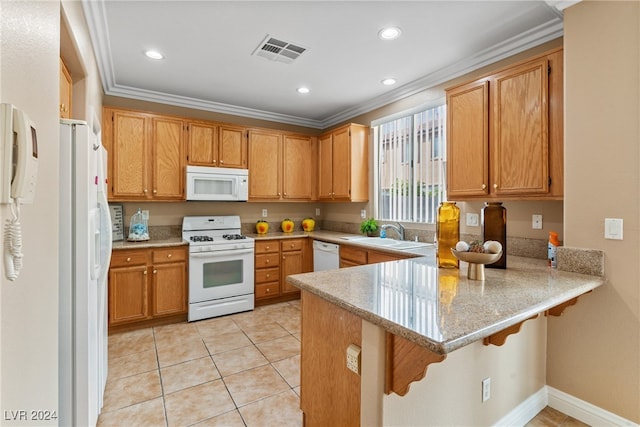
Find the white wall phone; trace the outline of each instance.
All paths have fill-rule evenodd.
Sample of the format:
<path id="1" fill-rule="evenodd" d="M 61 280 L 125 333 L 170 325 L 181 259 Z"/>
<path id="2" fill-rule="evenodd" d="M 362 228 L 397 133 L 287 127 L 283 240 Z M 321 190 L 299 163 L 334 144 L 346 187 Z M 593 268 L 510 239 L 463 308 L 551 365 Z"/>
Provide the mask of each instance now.
<path id="1" fill-rule="evenodd" d="M 16 280 L 22 265 L 20 217 L 20 204 L 33 203 L 37 178 L 38 156 L 37 136 L 35 126 L 25 113 L 10 104 L 0 104 L 0 160 L 2 168 L 0 170 L 0 203 L 11 203 L 12 219 L 7 220 L 4 229 L 3 241 L 5 274 L 9 280 Z"/>

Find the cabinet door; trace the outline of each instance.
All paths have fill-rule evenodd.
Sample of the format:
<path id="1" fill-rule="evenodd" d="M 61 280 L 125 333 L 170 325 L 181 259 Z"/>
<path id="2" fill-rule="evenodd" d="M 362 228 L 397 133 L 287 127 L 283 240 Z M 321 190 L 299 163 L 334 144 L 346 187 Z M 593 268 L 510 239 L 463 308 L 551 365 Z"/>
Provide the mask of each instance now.
<path id="1" fill-rule="evenodd" d="M 249 131 L 249 199 L 280 199 L 281 195 L 281 162 L 281 134 L 279 133 L 255 130 Z"/>
<path id="2" fill-rule="evenodd" d="M 152 158 L 153 172 L 153 188 L 152 195 L 154 199 L 185 199 L 183 182 L 185 178 L 184 174 L 183 151 L 183 121 L 178 119 L 164 118 L 155 117 L 153 120 L 152 132 L 153 150 Z"/>
<path id="3" fill-rule="evenodd" d="M 283 142 L 283 198 L 287 199 L 310 200 L 312 196 L 313 151 L 310 137 L 285 135 Z"/>
<path id="4" fill-rule="evenodd" d="M 112 121 L 111 150 L 108 154 L 111 164 L 112 173 L 109 178 L 113 199 L 138 200 L 143 200 L 150 196 L 148 189 L 148 160 L 150 156 L 148 140 L 149 136 L 147 115 L 139 113 L 117 110 L 112 112 Z"/>
<path id="5" fill-rule="evenodd" d="M 447 92 L 447 197 L 452 200 L 459 196 L 481 196 L 489 194 L 489 165 L 488 161 L 489 151 L 489 84 L 487 80 L 483 80 L 458 87 Z"/>
<path id="6" fill-rule="evenodd" d="M 72 81 L 71 76 L 66 66 L 60 57 L 60 100 L 59 105 L 60 117 L 68 119 L 72 116 L 71 106 L 72 100 Z"/>
<path id="7" fill-rule="evenodd" d="M 333 139 L 331 134 L 327 134 L 319 137 L 318 144 L 318 173 L 319 177 L 318 182 L 318 198 L 322 200 L 331 200 L 333 197 L 333 164 L 332 160 L 333 156 Z"/>
<path id="8" fill-rule="evenodd" d="M 247 142 L 245 137 L 246 129 L 240 127 L 220 126 L 220 133 L 218 153 L 219 162 L 218 166 L 223 167 L 247 169 Z"/>
<path id="9" fill-rule="evenodd" d="M 333 175 L 333 200 L 350 200 L 351 180 L 351 152 L 350 129 L 347 127 L 342 129 L 338 130 L 333 133 L 332 155 Z"/>
<path id="10" fill-rule="evenodd" d="M 187 313 L 187 283 L 186 262 L 153 265 L 152 306 L 152 312 L 153 316 L 160 316 Z"/>
<path id="11" fill-rule="evenodd" d="M 294 251 L 283 251 L 282 254 L 281 277 L 281 291 L 283 294 L 288 293 L 299 292 L 299 289 L 291 285 L 286 281 L 286 277 L 293 274 L 298 274 L 304 272 L 304 267 L 303 250 L 296 250 Z"/>
<path id="12" fill-rule="evenodd" d="M 188 164 L 192 165 L 211 166 L 217 166 L 217 159 L 218 129 L 216 125 L 211 125 L 204 123 L 192 122 L 188 124 Z"/>
<path id="13" fill-rule="evenodd" d="M 111 268 L 109 272 L 109 325 L 113 325 L 144 320 L 150 318 L 148 303 L 148 277 L 146 264 L 137 266 L 127 267 Z"/>
<path id="14" fill-rule="evenodd" d="M 515 67 L 494 75 L 491 81 L 492 124 L 491 133 L 491 158 L 492 192 L 497 195 L 526 194 L 545 194 L 549 192 L 548 117 L 548 60 L 544 58 Z"/>

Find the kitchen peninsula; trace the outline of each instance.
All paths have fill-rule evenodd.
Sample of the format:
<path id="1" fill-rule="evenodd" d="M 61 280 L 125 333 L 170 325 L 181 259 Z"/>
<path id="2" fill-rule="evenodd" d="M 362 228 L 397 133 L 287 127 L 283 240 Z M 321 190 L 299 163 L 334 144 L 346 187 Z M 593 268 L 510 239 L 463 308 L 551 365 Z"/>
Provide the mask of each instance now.
<path id="1" fill-rule="evenodd" d="M 302 290 L 302 316 L 301 405 L 307 426 L 322 425 L 382 425 L 383 396 L 393 393 L 402 396 L 407 394 L 412 383 L 423 378 L 430 363 L 443 362 L 453 352 L 481 340 L 485 346 L 502 346 L 510 334 L 517 333 L 524 322 L 542 315 L 560 315 L 565 308 L 576 303 L 577 298 L 604 284 L 602 277 L 549 269 L 546 260 L 512 257 L 506 270 L 486 269 L 486 281 L 473 281 L 466 278 L 466 267 L 462 262 L 460 269 L 438 269 L 432 256 L 423 257 L 330 271 L 289 276 L 288 282 Z M 360 376 L 348 370 L 345 362 L 347 348 L 351 344 L 361 348 Z M 333 376 L 322 375 L 327 372 L 334 372 Z"/>

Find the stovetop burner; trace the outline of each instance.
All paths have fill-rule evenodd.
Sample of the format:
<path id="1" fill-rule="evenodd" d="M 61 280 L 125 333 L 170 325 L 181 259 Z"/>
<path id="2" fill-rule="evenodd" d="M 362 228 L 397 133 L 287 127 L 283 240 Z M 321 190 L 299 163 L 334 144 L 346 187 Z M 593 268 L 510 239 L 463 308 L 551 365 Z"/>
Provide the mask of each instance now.
<path id="1" fill-rule="evenodd" d="M 210 236 L 206 236 L 202 235 L 204 236 L 190 236 L 190 240 L 194 242 L 202 242 L 211 241 L 215 240 Z"/>
<path id="2" fill-rule="evenodd" d="M 226 234 L 222 236 L 225 240 L 237 240 L 244 239 L 248 238 L 244 235 L 240 234 Z"/>

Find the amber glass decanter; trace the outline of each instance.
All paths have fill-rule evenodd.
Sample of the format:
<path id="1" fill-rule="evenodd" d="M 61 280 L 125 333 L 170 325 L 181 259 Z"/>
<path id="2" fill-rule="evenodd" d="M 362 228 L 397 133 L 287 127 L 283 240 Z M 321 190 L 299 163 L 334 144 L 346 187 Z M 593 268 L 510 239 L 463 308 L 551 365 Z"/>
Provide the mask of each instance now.
<path id="1" fill-rule="evenodd" d="M 482 210 L 482 238 L 485 242 L 489 240 L 501 242 L 503 252 L 501 258 L 494 263 L 485 265 L 486 268 L 500 268 L 505 269 L 507 266 L 507 242 L 506 225 L 507 219 L 506 208 L 502 207 L 502 202 L 485 202 L 485 205 Z"/>
<path id="2" fill-rule="evenodd" d="M 459 240 L 460 236 L 460 211 L 455 202 L 442 202 L 438 209 L 438 215 L 436 227 L 437 251 L 436 255 L 438 263 L 438 267 L 451 268 L 458 268 L 460 263 L 450 250 L 455 247 Z"/>

